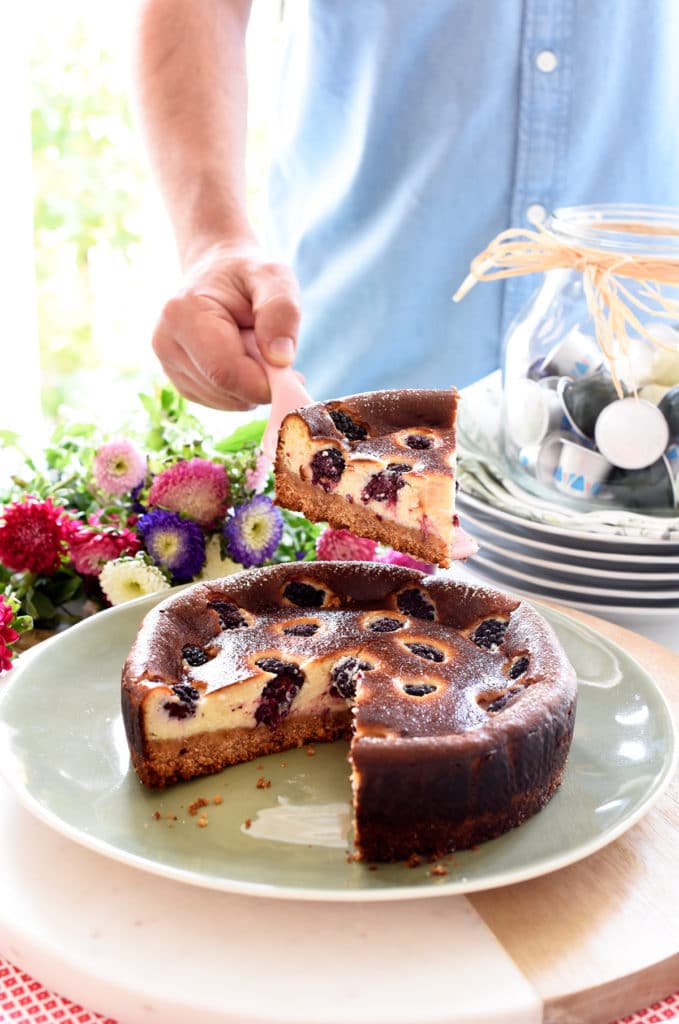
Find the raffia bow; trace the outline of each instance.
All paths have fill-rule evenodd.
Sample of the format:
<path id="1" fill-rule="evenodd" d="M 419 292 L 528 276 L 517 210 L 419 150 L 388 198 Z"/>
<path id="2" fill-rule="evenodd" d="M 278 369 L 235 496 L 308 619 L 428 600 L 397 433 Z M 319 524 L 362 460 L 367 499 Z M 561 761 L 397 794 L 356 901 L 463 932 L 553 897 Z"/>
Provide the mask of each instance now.
<path id="1" fill-rule="evenodd" d="M 679 286 L 679 259 L 632 256 L 620 252 L 604 251 L 564 240 L 539 223 L 533 229 L 509 229 L 498 234 L 488 247 L 471 261 L 469 274 L 453 296 L 453 301 L 459 302 L 478 281 L 487 281 L 558 269 L 570 269 L 582 272 L 585 297 L 598 343 L 607 360 L 617 389 L 623 393 L 616 369 L 616 361 L 629 352 L 629 331 L 633 330 L 656 347 L 669 351 L 676 351 L 656 336 L 639 321 L 639 313 L 675 322 L 679 321 L 679 300 L 662 293 L 661 285 Z M 606 228 L 660 235 L 666 233 L 657 227 L 624 223 L 617 225 L 606 224 Z M 636 294 L 624 282 L 624 278 L 637 280 L 641 285 Z"/>

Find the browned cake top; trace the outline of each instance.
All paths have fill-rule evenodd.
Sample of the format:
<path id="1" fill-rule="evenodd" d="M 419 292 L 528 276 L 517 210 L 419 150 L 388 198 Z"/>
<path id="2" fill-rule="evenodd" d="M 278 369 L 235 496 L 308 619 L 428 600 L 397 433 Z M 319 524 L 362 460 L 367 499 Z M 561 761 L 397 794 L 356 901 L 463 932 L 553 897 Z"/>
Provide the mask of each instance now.
<path id="1" fill-rule="evenodd" d="M 417 461 L 423 468 L 440 466 L 443 461 L 447 465 L 455 449 L 455 425 L 458 397 L 457 390 L 401 389 L 364 393 L 304 407 L 292 414 L 303 418 L 313 438 L 337 442 L 349 447 L 355 452 L 382 459 L 391 458 L 410 463 Z"/>
<path id="2" fill-rule="evenodd" d="M 521 704 L 528 709 L 551 689 L 574 688 L 574 675 L 550 626 L 526 604 L 489 589 L 468 586 L 400 567 L 361 562 L 317 562 L 280 565 L 243 573 L 213 583 L 197 584 L 165 600 L 147 616 L 124 670 L 124 685 L 133 688 L 153 680 L 170 686 L 185 683 L 206 694 L 254 677 L 288 673 L 297 685 L 310 664 L 322 662 L 336 696 L 357 700 L 357 729 L 362 736 L 425 737 L 461 733 L 487 725 L 500 715 L 521 721 Z"/>

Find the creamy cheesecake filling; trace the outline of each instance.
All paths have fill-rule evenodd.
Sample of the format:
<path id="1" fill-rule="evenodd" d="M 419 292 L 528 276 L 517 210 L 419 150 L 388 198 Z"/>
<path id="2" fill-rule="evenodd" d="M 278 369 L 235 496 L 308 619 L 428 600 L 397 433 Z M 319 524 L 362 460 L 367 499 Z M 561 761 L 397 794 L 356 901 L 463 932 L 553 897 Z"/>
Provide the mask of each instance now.
<path id="1" fill-rule="evenodd" d="M 267 664 L 296 667 L 301 674 L 301 683 L 284 716 L 285 720 L 343 710 L 352 705 L 353 690 L 338 692 L 336 679 L 353 675 L 345 669 L 349 661 L 360 663 L 363 643 L 357 639 L 354 646 L 344 644 L 341 654 L 333 652 L 303 658 L 283 646 L 274 648 L 259 639 L 272 626 L 285 627 L 301 623 L 317 624 L 314 616 L 304 619 L 265 615 L 260 629 L 243 629 L 243 640 L 258 648 L 254 664 L 236 665 L 237 658 L 229 657 L 229 672 L 234 674 L 226 686 L 220 680 L 225 667 L 218 656 L 187 674 L 183 682 L 174 687 L 163 686 L 153 680 L 145 681 L 149 691 L 144 701 L 144 717 L 147 736 L 154 741 L 191 737 L 201 733 L 241 728 L 252 729 L 269 724 L 257 718 L 268 684 L 277 679 L 277 673 L 260 667 Z M 329 633 L 345 633 L 360 626 L 364 615 L 338 611 L 332 615 L 332 628 L 326 620 L 318 628 L 327 643 Z M 230 655 L 234 646 L 235 634 L 227 632 L 213 642 L 213 650 L 220 646 L 220 641 L 228 641 Z M 369 669 L 379 667 L 379 661 L 372 656 Z M 353 671 L 354 678 L 360 670 Z"/>
<path id="2" fill-rule="evenodd" d="M 254 729 L 261 725 L 255 717 L 266 680 L 259 674 L 250 680 L 226 687 L 200 697 L 192 714 L 182 718 L 172 717 L 168 707 L 177 706 L 181 703 L 170 688 L 154 689 L 145 700 L 145 723 L 148 737 L 153 740 L 178 739 L 203 733 L 240 728 Z M 331 682 L 328 668 L 311 662 L 301 667 L 306 678 L 292 703 L 287 718 L 318 714 L 326 710 L 342 709 L 347 706 L 347 699 L 330 694 Z"/>

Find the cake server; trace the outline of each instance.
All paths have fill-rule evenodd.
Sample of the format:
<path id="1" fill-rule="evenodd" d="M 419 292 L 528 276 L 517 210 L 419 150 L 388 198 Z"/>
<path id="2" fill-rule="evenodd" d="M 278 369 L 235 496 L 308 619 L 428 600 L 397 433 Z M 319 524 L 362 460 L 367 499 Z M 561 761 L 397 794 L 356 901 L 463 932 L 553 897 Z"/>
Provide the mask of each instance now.
<path id="1" fill-rule="evenodd" d="M 313 400 L 303 385 L 301 377 L 292 366 L 284 367 L 273 366 L 264 359 L 257 344 L 254 331 L 245 329 L 242 333 L 246 350 L 263 368 L 266 374 L 271 393 L 271 407 L 261 446 L 264 458 L 272 465 L 275 456 L 279 427 L 284 417 L 290 412 L 302 406 L 311 404 Z"/>

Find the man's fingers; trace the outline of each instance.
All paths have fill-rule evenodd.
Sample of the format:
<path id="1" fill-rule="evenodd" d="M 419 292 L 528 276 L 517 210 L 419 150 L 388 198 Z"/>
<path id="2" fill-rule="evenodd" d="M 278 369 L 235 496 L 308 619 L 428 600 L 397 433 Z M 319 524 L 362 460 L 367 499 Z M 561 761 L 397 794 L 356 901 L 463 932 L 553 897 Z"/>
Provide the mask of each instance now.
<path id="1" fill-rule="evenodd" d="M 194 345 L 185 345 L 181 334 L 177 340 L 185 349 L 196 370 L 215 391 L 240 395 L 243 400 L 256 405 L 269 403 L 270 393 L 266 376 L 261 366 L 245 352 L 238 327 L 226 323 L 208 313 L 198 318 L 196 325 L 197 335 L 201 341 L 199 349 Z"/>
<path id="2" fill-rule="evenodd" d="M 182 355 L 176 360 L 165 364 L 164 368 L 167 376 L 179 393 L 188 400 L 215 409 L 245 411 L 252 410 L 256 404 L 245 400 L 238 394 L 229 394 L 213 388 L 201 378 L 197 379 L 193 367 L 186 359 L 178 345 L 174 347 Z"/>
<path id="3" fill-rule="evenodd" d="M 153 348 L 169 376 L 172 369 L 183 372 L 185 380 L 193 381 L 193 389 L 204 396 L 204 403 L 216 408 L 235 408 L 234 399 L 240 400 L 240 407 L 246 408 L 270 402 L 270 394 L 265 374 L 257 362 L 245 353 L 238 326 L 228 319 L 217 315 L 213 308 L 204 308 L 199 301 L 185 297 L 172 300 L 167 304 L 153 338 Z"/>
<path id="4" fill-rule="evenodd" d="M 166 373 L 177 390 L 183 397 L 190 401 L 213 409 L 235 411 L 249 411 L 255 408 L 253 404 L 245 402 L 239 397 L 235 395 L 228 396 L 221 392 L 216 394 L 211 390 L 198 387 L 193 379 L 180 371 L 173 370 Z"/>
<path id="5" fill-rule="evenodd" d="M 181 393 L 190 400 L 217 409 L 248 409 L 271 401 L 266 371 L 259 358 L 253 358 L 246 349 L 243 332 L 254 329 L 256 342 L 266 363 L 283 367 L 290 365 L 294 359 L 300 316 L 298 286 L 292 270 L 284 265 L 255 259 L 249 254 L 239 258 L 225 258 L 201 269 L 197 277 L 165 305 L 153 337 L 153 349 L 169 378 Z"/>
<path id="6" fill-rule="evenodd" d="M 278 264 L 264 264 L 253 273 L 250 280 L 255 335 L 261 352 L 267 361 L 278 366 L 287 366 L 294 360 L 300 319 L 299 291 L 295 278 L 288 267 Z"/>

